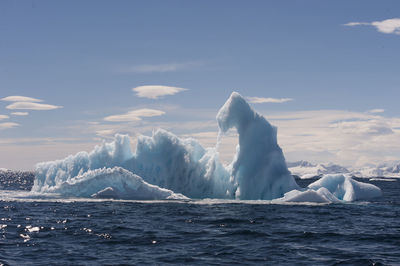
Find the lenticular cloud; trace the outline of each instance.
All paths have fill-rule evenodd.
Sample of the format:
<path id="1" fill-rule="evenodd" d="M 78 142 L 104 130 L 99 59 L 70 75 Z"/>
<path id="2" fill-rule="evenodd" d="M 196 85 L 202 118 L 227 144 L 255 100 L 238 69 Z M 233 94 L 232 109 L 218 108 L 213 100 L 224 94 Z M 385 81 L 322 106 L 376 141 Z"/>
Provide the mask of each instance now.
<path id="1" fill-rule="evenodd" d="M 97 146 L 90 153 L 82 152 L 70 156 L 62 160 L 40 163 L 36 167 L 36 177 L 32 191 L 42 193 L 57 193 L 65 196 L 146 200 L 157 199 L 199 199 L 208 198 L 254 200 L 268 200 L 277 199 L 288 201 L 334 202 L 343 200 L 348 201 L 359 199 L 362 192 L 362 199 L 381 195 L 378 187 L 365 186 L 335 177 L 327 177 L 324 181 L 305 189 L 300 189 L 287 168 L 283 153 L 277 142 L 277 130 L 262 116 L 253 110 L 242 96 L 234 92 L 218 112 L 217 119 L 220 135 L 234 127 L 240 136 L 236 154 L 231 164 L 226 166 L 221 163 L 216 148 L 204 148 L 193 138 L 182 139 L 171 133 L 161 129 L 156 130 L 152 136 L 138 136 L 136 151 L 132 151 L 128 135 L 116 135 L 114 141 Z M 331 187 L 336 185 L 342 189 L 339 191 L 332 191 Z M 342 197 L 339 195 L 351 195 Z"/>

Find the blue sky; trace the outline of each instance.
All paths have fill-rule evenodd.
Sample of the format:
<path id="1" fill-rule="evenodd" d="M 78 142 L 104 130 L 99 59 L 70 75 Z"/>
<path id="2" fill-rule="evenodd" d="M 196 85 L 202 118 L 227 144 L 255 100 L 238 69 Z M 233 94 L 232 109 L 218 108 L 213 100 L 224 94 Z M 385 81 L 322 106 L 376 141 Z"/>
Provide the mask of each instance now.
<path id="1" fill-rule="evenodd" d="M 330 161 L 349 165 L 400 159 L 399 129 L 400 125 L 400 107 L 398 103 L 400 84 L 400 36 L 397 18 L 400 18 L 400 3 L 396 1 L 129 1 L 11 1 L 0 1 L 0 98 L 11 96 L 23 96 L 43 100 L 35 103 L 54 105 L 53 110 L 7 109 L 9 105 L 18 101 L 0 101 L 0 130 L 0 167 L 30 169 L 39 161 L 56 159 L 81 150 L 89 150 L 104 139 L 109 139 L 115 132 L 128 133 L 133 137 L 139 133 L 150 134 L 153 128 L 163 127 L 181 136 L 195 136 L 206 146 L 214 145 L 217 129 L 214 118 L 219 108 L 234 89 L 246 97 L 292 99 L 281 103 L 253 103 L 253 107 L 278 127 L 279 141 L 288 160 Z M 171 95 L 165 95 L 155 99 L 137 96 L 133 88 L 151 85 L 167 86 L 186 89 Z M 108 121 L 104 118 L 144 109 L 149 109 L 163 112 L 148 114 L 135 121 Z M 236 138 L 233 133 L 225 139 L 226 149 L 220 150 L 229 161 Z M 12 115 L 13 112 L 27 112 L 27 115 Z"/>

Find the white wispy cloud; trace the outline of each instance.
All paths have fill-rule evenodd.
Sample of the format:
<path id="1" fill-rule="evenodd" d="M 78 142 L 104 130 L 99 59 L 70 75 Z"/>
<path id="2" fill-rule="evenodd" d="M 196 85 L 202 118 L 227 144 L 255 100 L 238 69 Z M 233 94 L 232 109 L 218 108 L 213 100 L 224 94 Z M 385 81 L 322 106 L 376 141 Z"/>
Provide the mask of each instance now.
<path id="1" fill-rule="evenodd" d="M 31 102 L 15 102 L 5 107 L 8 109 L 13 110 L 52 110 L 56 109 L 63 108 L 62 106 L 58 106 L 54 105 L 46 104 Z"/>
<path id="2" fill-rule="evenodd" d="M 145 109 L 139 109 L 130 111 L 124 114 L 114 115 L 105 117 L 104 119 L 105 121 L 114 122 L 125 122 L 138 121 L 142 120 L 143 117 L 151 117 L 164 115 L 165 113 L 164 111 L 153 109 L 143 108 Z"/>
<path id="3" fill-rule="evenodd" d="M 27 112 L 12 112 L 11 115 L 20 116 L 26 116 L 30 114 Z"/>
<path id="4" fill-rule="evenodd" d="M 0 99 L 0 100 L 4 101 L 15 102 L 42 102 L 42 100 L 35 98 L 23 96 L 8 96 L 6 97 Z"/>
<path id="5" fill-rule="evenodd" d="M 157 85 L 145 85 L 147 86 L 142 86 L 136 87 L 132 89 L 135 93 L 136 91 L 136 96 L 141 97 L 153 99 L 156 99 L 163 96 L 169 95 L 173 95 L 180 92 L 187 90 L 187 89 L 176 87 Z"/>
<path id="6" fill-rule="evenodd" d="M 156 64 L 146 64 L 129 67 L 123 69 L 122 72 L 141 73 L 167 72 L 173 72 L 186 70 L 201 66 L 203 64 L 199 62 L 186 62 L 184 63 L 178 63 Z"/>
<path id="7" fill-rule="evenodd" d="M 262 103 L 283 103 L 294 100 L 291 98 L 273 98 L 255 97 L 247 97 L 248 101 L 251 103 L 257 104 Z"/>
<path id="8" fill-rule="evenodd" d="M 114 136 L 116 134 L 115 130 L 111 129 L 102 129 L 104 130 L 100 130 L 96 131 L 96 135 L 104 138 L 108 138 Z"/>
<path id="9" fill-rule="evenodd" d="M 8 122 L 6 123 L 0 123 L 0 130 L 8 129 L 13 128 L 19 126 L 19 124 L 17 123 L 12 122 Z"/>
<path id="10" fill-rule="evenodd" d="M 0 120 L 9 119 L 9 116 L 7 115 L 0 115 Z"/>
<path id="11" fill-rule="evenodd" d="M 382 109 L 371 109 L 373 110 L 369 110 L 368 113 L 382 113 L 386 110 Z"/>
<path id="12" fill-rule="evenodd" d="M 393 34 L 400 35 L 400 18 L 391 18 L 393 19 L 388 19 L 380 21 L 366 22 L 350 22 L 343 25 L 346 26 L 352 26 L 350 27 L 359 26 L 372 26 L 376 28 L 379 32 L 387 34 Z"/>

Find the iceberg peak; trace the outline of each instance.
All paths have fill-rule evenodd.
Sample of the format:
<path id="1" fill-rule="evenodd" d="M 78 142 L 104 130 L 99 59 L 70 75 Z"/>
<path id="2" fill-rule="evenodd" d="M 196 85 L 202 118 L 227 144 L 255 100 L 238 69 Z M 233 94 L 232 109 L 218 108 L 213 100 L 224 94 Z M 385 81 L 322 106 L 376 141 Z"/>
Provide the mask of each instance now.
<path id="1" fill-rule="evenodd" d="M 219 128 L 222 133 L 234 127 L 238 131 L 239 137 L 239 145 L 236 156 L 231 165 L 232 169 L 231 174 L 238 185 L 240 190 L 240 199 L 272 199 L 282 197 L 285 193 L 298 187 L 287 167 L 283 153 L 277 142 L 277 130 L 261 115 L 254 111 L 244 98 L 238 92 L 233 92 L 229 98 L 219 111 L 217 117 Z"/>

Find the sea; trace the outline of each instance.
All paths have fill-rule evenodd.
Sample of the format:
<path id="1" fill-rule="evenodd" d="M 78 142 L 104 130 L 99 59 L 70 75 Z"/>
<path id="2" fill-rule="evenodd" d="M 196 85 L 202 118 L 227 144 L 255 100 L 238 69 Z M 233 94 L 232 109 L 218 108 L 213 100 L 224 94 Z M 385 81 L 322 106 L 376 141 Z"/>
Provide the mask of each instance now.
<path id="1" fill-rule="evenodd" d="M 200 200 L 129 201 L 49 197 L 29 194 L 33 179 L 33 175 L 22 175 L 18 178 L 0 178 L 0 265 L 235 265 L 400 265 L 400 179 L 359 179 L 379 186 L 383 192 L 383 197 L 373 200 L 334 204 L 289 203 L 279 204 L 268 201 L 235 201 L 204 199 Z M 303 187 L 316 180 L 295 180 Z"/>

